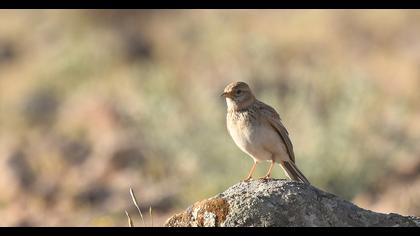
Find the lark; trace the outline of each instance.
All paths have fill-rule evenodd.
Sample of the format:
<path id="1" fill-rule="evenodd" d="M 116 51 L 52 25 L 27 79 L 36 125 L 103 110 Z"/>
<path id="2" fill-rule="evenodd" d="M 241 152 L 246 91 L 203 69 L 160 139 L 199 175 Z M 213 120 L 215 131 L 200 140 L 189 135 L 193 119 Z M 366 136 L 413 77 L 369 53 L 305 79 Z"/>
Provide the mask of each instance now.
<path id="1" fill-rule="evenodd" d="M 289 133 L 281 121 L 279 114 L 270 106 L 260 101 L 256 98 L 248 85 L 244 82 L 233 82 L 226 86 L 221 96 L 225 97 L 227 105 L 227 114 L 226 118 L 228 131 L 235 143 L 241 150 L 253 158 L 254 163 L 248 175 L 243 181 L 251 180 L 257 164 L 263 161 L 270 161 L 271 164 L 266 175 L 259 179 L 270 179 L 274 163 L 279 163 L 285 173 L 290 179 L 310 184 L 308 180 L 297 167 L 295 161 L 295 157 L 292 143 L 289 137 Z"/>

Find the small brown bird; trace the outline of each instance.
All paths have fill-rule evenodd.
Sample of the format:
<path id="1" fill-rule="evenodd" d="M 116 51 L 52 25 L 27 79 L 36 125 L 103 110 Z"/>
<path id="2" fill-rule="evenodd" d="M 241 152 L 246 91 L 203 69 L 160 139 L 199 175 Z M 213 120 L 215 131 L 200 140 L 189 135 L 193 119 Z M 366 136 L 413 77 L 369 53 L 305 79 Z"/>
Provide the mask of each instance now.
<path id="1" fill-rule="evenodd" d="M 310 184 L 308 180 L 296 166 L 293 148 L 288 132 L 282 123 L 279 114 L 270 106 L 256 99 L 249 86 L 243 82 L 233 82 L 226 86 L 221 96 L 226 97 L 227 109 L 227 128 L 229 133 L 238 147 L 254 159 L 254 163 L 248 175 L 244 181 L 251 180 L 257 164 L 261 161 L 270 161 L 271 164 L 267 173 L 263 178 L 267 179 L 271 177 L 272 168 L 277 161 L 290 179 Z"/>

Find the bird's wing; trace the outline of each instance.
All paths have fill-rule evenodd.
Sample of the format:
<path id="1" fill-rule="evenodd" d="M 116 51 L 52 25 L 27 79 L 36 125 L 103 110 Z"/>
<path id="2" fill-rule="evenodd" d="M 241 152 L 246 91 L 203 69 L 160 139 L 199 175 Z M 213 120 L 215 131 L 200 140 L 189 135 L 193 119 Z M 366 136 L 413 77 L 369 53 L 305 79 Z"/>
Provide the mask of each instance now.
<path id="1" fill-rule="evenodd" d="M 275 109 L 264 103 L 260 101 L 256 102 L 258 108 L 263 115 L 267 120 L 271 126 L 275 129 L 282 139 L 285 145 L 290 158 L 293 163 L 295 162 L 295 157 L 292 143 L 289 137 L 289 134 L 287 130 L 282 123 L 279 115 L 275 110 Z"/>

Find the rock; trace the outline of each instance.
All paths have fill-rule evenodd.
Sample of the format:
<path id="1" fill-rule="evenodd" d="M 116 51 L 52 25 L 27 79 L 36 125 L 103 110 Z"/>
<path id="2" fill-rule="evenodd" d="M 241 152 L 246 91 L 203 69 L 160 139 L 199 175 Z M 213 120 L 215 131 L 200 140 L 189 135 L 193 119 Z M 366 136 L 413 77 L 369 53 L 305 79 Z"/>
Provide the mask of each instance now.
<path id="1" fill-rule="evenodd" d="M 420 218 L 411 216 L 402 216 L 394 213 L 388 214 L 377 213 L 358 207 L 350 202 L 306 184 L 294 181 L 274 180 L 255 180 L 248 182 L 241 182 L 229 188 L 225 191 L 211 198 L 197 202 L 184 211 L 169 218 L 164 225 L 169 227 L 208 226 L 212 227 L 217 226 L 227 227 L 240 226 L 415 226 L 420 227 Z"/>

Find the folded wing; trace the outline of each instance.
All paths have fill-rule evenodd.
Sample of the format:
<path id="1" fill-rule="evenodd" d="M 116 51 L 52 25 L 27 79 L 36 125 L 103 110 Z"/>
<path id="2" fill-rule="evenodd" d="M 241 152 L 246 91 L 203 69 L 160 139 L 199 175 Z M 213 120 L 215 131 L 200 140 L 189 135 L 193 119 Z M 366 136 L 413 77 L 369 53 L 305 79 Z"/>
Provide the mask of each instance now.
<path id="1" fill-rule="evenodd" d="M 275 110 L 275 109 L 265 104 L 260 101 L 257 101 L 256 104 L 258 108 L 270 124 L 277 132 L 282 139 L 286 146 L 287 151 L 290 158 L 293 163 L 295 163 L 295 157 L 292 143 L 289 137 L 289 134 L 287 130 L 281 122 L 281 119 L 279 115 Z"/>

